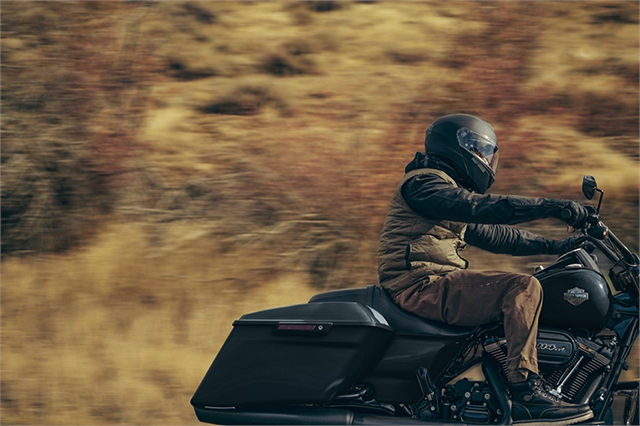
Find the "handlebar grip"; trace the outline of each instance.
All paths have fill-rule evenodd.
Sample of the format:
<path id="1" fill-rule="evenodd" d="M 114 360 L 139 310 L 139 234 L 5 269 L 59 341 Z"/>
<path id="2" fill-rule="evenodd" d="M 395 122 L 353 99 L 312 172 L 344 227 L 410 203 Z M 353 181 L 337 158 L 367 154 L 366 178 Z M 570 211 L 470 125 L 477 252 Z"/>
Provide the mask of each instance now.
<path id="1" fill-rule="evenodd" d="M 571 210 L 566 208 L 561 211 L 561 218 L 566 221 L 567 220 L 571 219 L 572 215 L 573 215 Z"/>

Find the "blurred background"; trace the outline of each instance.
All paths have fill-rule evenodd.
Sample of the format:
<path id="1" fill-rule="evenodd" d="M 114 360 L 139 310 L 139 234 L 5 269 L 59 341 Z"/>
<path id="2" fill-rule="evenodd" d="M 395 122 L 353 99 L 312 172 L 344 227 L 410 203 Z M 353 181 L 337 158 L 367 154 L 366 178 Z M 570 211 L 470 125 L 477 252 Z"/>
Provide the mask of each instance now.
<path id="1" fill-rule="evenodd" d="M 638 65 L 639 3 L 630 1 L 584 2 L 333 2 L 179 2 L 139 1 L 33 2 L 3 1 L 2 6 L 2 307 L 1 416 L 5 424 L 197 424 L 189 400 L 231 328 L 231 323 L 245 312 L 307 301 L 315 292 L 377 283 L 376 249 L 391 194 L 415 152 L 421 150 L 425 129 L 438 116 L 459 111 L 477 115 L 494 124 L 501 144 L 500 168 L 492 192 L 584 200 L 580 188 L 583 174 L 594 175 L 605 194 L 601 216 L 625 243 L 638 252 Z M 468 250 L 471 268 L 531 272 L 534 265 L 552 262 L 554 257 L 514 258 Z M 568 236 L 564 224 L 550 220 L 529 224 L 527 229 L 556 239 Z M 636 359 L 627 377 L 638 378 Z"/>

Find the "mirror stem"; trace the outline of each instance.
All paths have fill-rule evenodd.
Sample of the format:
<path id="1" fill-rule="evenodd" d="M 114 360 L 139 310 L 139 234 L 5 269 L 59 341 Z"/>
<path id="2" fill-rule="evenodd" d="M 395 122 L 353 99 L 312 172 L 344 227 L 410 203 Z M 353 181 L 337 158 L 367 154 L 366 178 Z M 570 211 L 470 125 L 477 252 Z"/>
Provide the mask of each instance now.
<path id="1" fill-rule="evenodd" d="M 598 203 L 596 211 L 596 214 L 599 214 L 602 201 L 604 193 L 604 191 L 598 188 L 595 188 L 595 192 L 596 191 L 600 193 L 600 197 Z"/>

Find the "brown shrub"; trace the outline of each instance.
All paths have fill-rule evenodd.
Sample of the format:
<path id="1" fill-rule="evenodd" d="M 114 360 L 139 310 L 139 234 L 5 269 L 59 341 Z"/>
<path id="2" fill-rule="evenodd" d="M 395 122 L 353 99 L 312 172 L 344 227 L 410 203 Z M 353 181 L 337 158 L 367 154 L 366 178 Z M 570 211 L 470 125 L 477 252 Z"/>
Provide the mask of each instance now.
<path id="1" fill-rule="evenodd" d="M 335 1 L 331 0 L 321 0 L 319 1 L 305 2 L 307 7 L 311 10 L 317 12 L 329 12 L 339 10 L 345 6 L 344 2 Z"/>
<path id="2" fill-rule="evenodd" d="M 183 60 L 176 58 L 169 58 L 165 67 L 165 74 L 178 80 L 187 81 L 191 81 L 215 76 L 219 74 L 217 70 L 211 67 L 203 66 L 194 66 Z"/>
<path id="3" fill-rule="evenodd" d="M 593 13 L 591 22 L 594 24 L 629 24 L 638 25 L 638 11 L 633 2 L 607 2 L 605 3 L 596 3 L 592 9 Z"/>
<path id="4" fill-rule="evenodd" d="M 191 2 L 187 2 L 182 7 L 185 14 L 194 17 L 199 23 L 208 24 L 212 24 L 216 22 L 218 18 L 215 13 L 205 8 L 200 4 Z"/>
<path id="5" fill-rule="evenodd" d="M 310 74 L 316 74 L 316 67 L 314 62 L 305 56 L 299 55 L 289 55 L 291 54 L 277 52 L 269 54 L 262 59 L 258 66 L 259 70 L 268 74 L 281 77 Z"/>
<path id="6" fill-rule="evenodd" d="M 395 50 L 391 50 L 386 52 L 386 56 L 390 58 L 393 61 L 400 64 L 413 65 L 418 64 L 427 60 L 426 54 L 420 51 L 414 50 L 400 49 Z"/>
<path id="7" fill-rule="evenodd" d="M 639 114 L 638 103 L 627 104 L 626 102 L 615 97 L 587 93 L 573 95 L 573 109 L 576 113 L 577 117 L 576 127 L 581 131 L 588 135 L 605 137 L 610 136 L 637 135 L 639 127 Z"/>
<path id="8" fill-rule="evenodd" d="M 254 115 L 260 112 L 262 108 L 268 105 L 272 105 L 280 109 L 286 108 L 286 106 L 280 97 L 275 95 L 265 88 L 257 86 L 240 86 L 228 94 L 224 95 L 209 103 L 198 108 L 200 112 L 208 114 L 235 115 Z"/>
<path id="9" fill-rule="evenodd" d="M 3 77 L 2 81 L 3 105 L 2 130 L 4 135 L 2 150 L 3 174 L 2 197 L 2 251 L 59 251 L 74 247 L 93 233 L 100 215 L 110 210 L 121 175 L 128 169 L 127 160 L 135 151 L 135 137 L 145 105 L 147 83 L 153 65 L 146 48 L 138 41 L 138 26 L 147 6 L 119 3 L 31 3 L 27 6 L 11 2 L 3 6 L 2 39 L 13 41 L 3 50 Z M 130 18 L 126 23 L 118 22 L 115 13 L 123 13 Z"/>
<path id="10" fill-rule="evenodd" d="M 90 157 L 81 149 L 70 147 L 67 142 L 45 139 L 37 142 L 38 149 L 34 151 L 25 146 L 21 151 L 14 146 L 15 152 L 7 153 L 3 168 L 2 203 L 2 252 L 33 251 L 62 251 L 73 247 L 90 235 L 98 217 L 110 210 L 113 200 L 107 189 L 105 176 L 99 174 L 90 165 Z"/>

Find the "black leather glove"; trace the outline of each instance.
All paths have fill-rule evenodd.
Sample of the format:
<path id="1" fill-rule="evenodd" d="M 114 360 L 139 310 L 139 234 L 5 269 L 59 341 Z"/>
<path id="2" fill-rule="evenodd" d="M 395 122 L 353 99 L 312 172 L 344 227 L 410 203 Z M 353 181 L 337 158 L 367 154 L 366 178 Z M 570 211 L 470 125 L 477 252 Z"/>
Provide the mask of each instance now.
<path id="1" fill-rule="evenodd" d="M 549 245 L 549 254 L 558 254 L 558 255 L 566 253 L 577 248 L 578 247 L 576 241 L 579 238 L 575 236 L 572 236 L 564 240 L 550 240 L 551 242 Z"/>
<path id="2" fill-rule="evenodd" d="M 564 201 L 558 218 L 564 220 L 569 225 L 576 229 L 583 229 L 586 227 L 589 217 L 596 212 L 595 208 L 591 206 L 584 206 L 577 202 L 573 201 Z"/>

